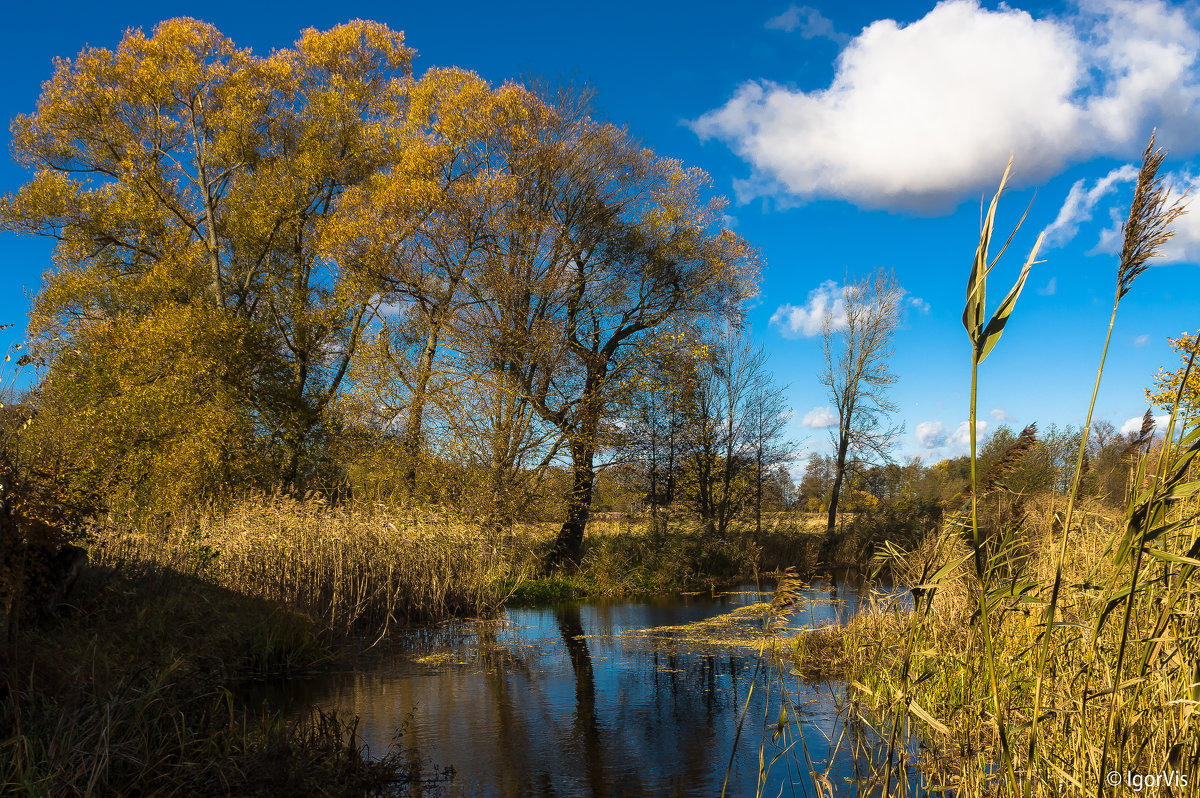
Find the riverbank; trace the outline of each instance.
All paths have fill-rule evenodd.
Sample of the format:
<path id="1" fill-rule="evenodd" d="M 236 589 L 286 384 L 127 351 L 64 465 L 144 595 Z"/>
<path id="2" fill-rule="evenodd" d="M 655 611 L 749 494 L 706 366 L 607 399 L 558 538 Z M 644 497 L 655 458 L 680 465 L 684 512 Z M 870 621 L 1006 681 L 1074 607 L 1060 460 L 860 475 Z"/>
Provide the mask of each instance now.
<path id="1" fill-rule="evenodd" d="M 791 557 L 814 564 L 818 538 L 798 524 L 776 523 L 760 537 L 742 533 L 715 540 L 696 526 L 650 532 L 647 524 L 601 518 L 589 530 L 587 546 L 578 566 L 546 575 L 539 566 L 554 528 L 532 525 L 486 533 L 481 526 L 426 509 L 415 511 L 381 505 L 339 506 L 262 496 L 220 514 L 187 516 L 156 527 L 112 526 L 90 530 L 88 563 L 59 615 L 19 629 L 5 659 L 0 721 L 0 777 L 20 794 L 170 792 L 183 795 L 245 795 L 288 794 L 355 794 L 392 788 L 421 771 L 411 750 L 364 751 L 352 717 L 315 716 L 287 722 L 246 712 L 232 696 L 243 684 L 319 671 L 396 630 L 458 617 L 488 617 L 506 603 L 670 593 L 689 589 L 709 591 L 713 585 L 760 572 L 764 563 Z"/>
<path id="2" fill-rule="evenodd" d="M 17 633 L 5 656 L 0 705 L 0 779 L 7 795 L 120 795 L 147 794 L 256 796 L 303 795 L 357 796 L 405 782 L 410 771 L 403 751 L 376 752 L 368 759 L 351 718 L 317 713 L 292 721 L 247 712 L 232 700 L 230 690 L 245 682 L 311 672 L 326 665 L 335 653 L 321 638 L 311 620 L 287 608 L 245 596 L 197 578 L 142 563 L 125 562 L 119 567 L 93 566 L 84 570 L 64 614 Z"/>

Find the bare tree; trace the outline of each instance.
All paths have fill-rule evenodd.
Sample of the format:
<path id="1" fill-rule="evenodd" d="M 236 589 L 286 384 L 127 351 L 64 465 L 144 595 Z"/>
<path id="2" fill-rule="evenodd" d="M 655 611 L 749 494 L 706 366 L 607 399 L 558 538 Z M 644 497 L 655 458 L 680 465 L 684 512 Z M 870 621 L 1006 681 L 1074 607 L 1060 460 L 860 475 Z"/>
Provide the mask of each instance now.
<path id="1" fill-rule="evenodd" d="M 842 303 L 827 308 L 822 327 L 824 363 L 819 380 L 828 390 L 838 417 L 838 426 L 834 436 L 835 449 L 834 474 L 828 510 L 826 541 L 827 548 L 834 538 L 839 497 L 850 460 L 874 457 L 886 459 L 888 449 L 901 429 L 890 425 L 887 417 L 898 409 L 887 397 L 888 388 L 897 380 L 887 365 L 893 351 L 894 334 L 900 323 L 904 292 L 891 272 L 880 269 L 863 280 L 847 284 L 842 291 Z"/>
<path id="2" fill-rule="evenodd" d="M 747 406 L 747 442 L 754 467 L 755 521 L 756 533 L 762 533 L 762 510 L 765 481 L 776 467 L 780 467 L 794 458 L 795 443 L 784 439 L 787 425 L 788 413 L 783 386 L 776 385 L 765 371 L 758 375 Z"/>

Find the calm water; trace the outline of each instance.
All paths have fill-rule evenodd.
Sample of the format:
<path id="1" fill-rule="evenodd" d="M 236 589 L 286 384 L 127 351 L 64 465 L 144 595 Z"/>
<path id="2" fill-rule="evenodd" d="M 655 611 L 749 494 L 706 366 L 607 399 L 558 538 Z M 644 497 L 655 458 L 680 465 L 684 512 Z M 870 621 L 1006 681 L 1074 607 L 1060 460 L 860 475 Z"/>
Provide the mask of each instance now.
<path id="1" fill-rule="evenodd" d="M 842 726 L 837 709 L 844 687 L 839 683 L 803 683 L 791 674 L 782 677 L 795 711 L 802 717 L 803 741 L 771 742 L 770 731 L 779 715 L 781 676 L 755 675 L 755 652 L 714 642 L 685 644 L 667 634 L 637 634 L 649 628 L 695 624 L 771 597 L 751 585 L 721 595 L 683 596 L 639 602 L 578 604 L 509 609 L 501 622 L 460 626 L 407 639 L 388 653 L 375 655 L 352 671 L 273 686 L 263 700 L 296 712 L 314 706 L 360 717 L 359 732 L 372 751 L 379 754 L 397 741 L 432 774 L 439 768 L 454 768 L 453 781 L 441 789 L 449 795 L 546 796 L 628 795 L 709 796 L 720 793 L 750 685 L 755 684 L 730 776 L 730 795 L 754 795 L 761 748 L 769 761 L 788 742 L 797 743 L 769 769 L 767 795 L 815 795 L 803 750 L 824 771 L 834 741 L 843 739 L 833 758 L 832 781 L 837 794 L 852 794 L 855 772 L 850 739 L 862 729 Z M 792 624 L 798 628 L 844 620 L 858 609 L 861 589 L 852 583 L 814 582 Z"/>

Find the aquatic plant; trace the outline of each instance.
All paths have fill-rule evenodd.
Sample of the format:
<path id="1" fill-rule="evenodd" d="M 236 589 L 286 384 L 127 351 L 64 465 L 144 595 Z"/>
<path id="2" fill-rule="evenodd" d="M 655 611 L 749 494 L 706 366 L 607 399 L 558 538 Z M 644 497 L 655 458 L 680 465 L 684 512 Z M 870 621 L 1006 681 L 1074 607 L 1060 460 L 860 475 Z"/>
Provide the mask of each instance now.
<path id="1" fill-rule="evenodd" d="M 973 435 L 970 504 L 925 543 L 907 551 L 888 546 L 882 555 L 912 591 L 914 607 L 904 624 L 861 625 L 846 639 L 863 722 L 892 719 L 882 785 L 884 794 L 906 794 L 910 787 L 892 760 L 910 752 L 915 734 L 923 737 L 925 789 L 951 789 L 959 795 L 1100 795 L 1112 773 L 1170 772 L 1179 787 L 1200 779 L 1200 740 L 1194 708 L 1200 699 L 1200 592 L 1194 578 L 1200 565 L 1200 481 L 1195 478 L 1195 458 L 1200 452 L 1200 423 L 1181 415 L 1182 396 L 1176 396 L 1162 438 L 1155 439 L 1149 422 L 1131 453 L 1129 492 L 1120 516 L 1079 498 L 1087 462 L 1084 448 L 1117 308 L 1148 260 L 1158 254 L 1182 208 L 1171 200 L 1156 173 L 1163 156 L 1151 140 L 1145 154 L 1125 232 L 1112 316 L 1068 494 L 1032 511 L 1023 506 L 1027 497 L 1009 495 L 1013 511 L 984 526 L 980 512 L 983 496 L 1008 494 L 998 473 L 1019 463 L 1035 434 L 1028 428 L 998 460 L 990 475 L 979 475 Z M 988 242 L 996 203 L 994 199 L 985 221 L 969 285 L 965 323 L 973 345 L 971 425 L 974 430 L 978 367 L 1004 328 L 1034 255 L 992 320 L 983 324 Z"/>

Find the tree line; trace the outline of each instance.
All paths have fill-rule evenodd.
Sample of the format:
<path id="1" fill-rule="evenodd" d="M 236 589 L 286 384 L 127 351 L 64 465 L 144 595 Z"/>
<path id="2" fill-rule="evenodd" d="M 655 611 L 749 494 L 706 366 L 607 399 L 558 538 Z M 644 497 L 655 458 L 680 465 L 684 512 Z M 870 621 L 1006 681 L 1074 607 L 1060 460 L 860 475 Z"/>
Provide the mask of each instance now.
<path id="1" fill-rule="evenodd" d="M 886 270 L 847 284 L 823 323 L 824 363 L 818 377 L 837 413 L 832 456 L 812 460 L 797 490 L 787 471 L 797 446 L 785 438 L 789 409 L 745 323 L 745 305 L 757 293 L 761 264 L 757 250 L 723 225 L 724 203 L 703 171 L 651 152 L 621 127 L 593 118 L 586 92 L 508 83 L 495 87 L 466 69 L 433 68 L 416 78 L 403 34 L 371 21 L 305 31 L 293 47 L 255 56 L 201 21 L 172 18 L 147 35 L 130 30 L 116 49 L 92 48 L 57 62 L 34 111 L 13 120 L 13 155 L 33 175 L 17 191 L 0 198 L 0 229 L 49 237 L 57 246 L 30 313 L 29 346 L 17 361 L 40 372 L 17 423 L 27 482 L 45 485 L 63 507 L 160 513 L 248 488 L 324 489 L 339 483 L 418 501 L 470 503 L 492 528 L 539 514 L 548 495 L 560 527 L 553 558 L 576 558 L 597 495 L 626 492 L 664 528 L 674 508 L 686 510 L 717 535 L 750 516 L 761 531 L 764 510 L 795 506 L 824 513 L 832 537 L 842 496 L 853 510 L 900 482 L 954 484 L 955 460 L 927 468 L 890 463 L 889 451 L 900 429 L 891 424 L 889 357 L 904 305 L 902 289 Z M 1026 486 L 1054 488 L 1052 459 Z M 1001 428 L 988 444 L 1002 448 L 1011 433 Z"/>
<path id="2" fill-rule="evenodd" d="M 29 360 L 45 368 L 31 403 L 40 417 L 25 446 L 72 466 L 82 484 L 104 487 L 136 504 L 169 506 L 230 485 L 281 484 L 302 491 L 333 466 L 357 433 L 388 437 L 400 452 L 399 486 L 416 492 L 421 470 L 441 462 L 469 463 L 484 477 L 493 521 L 503 521 L 516 484 L 563 460 L 570 475 L 558 556 L 577 555 L 602 450 L 621 434 L 621 417 L 664 360 L 690 362 L 698 383 L 718 379 L 700 341 L 740 326 L 744 304 L 757 290 L 759 258 L 749 244 L 721 225 L 724 199 L 712 195 L 705 173 L 652 153 L 619 127 L 592 119 L 584 95 L 508 84 L 494 87 L 467 70 L 436 68 L 415 79 L 403 34 L 369 21 L 304 32 L 294 47 L 257 57 L 200 21 L 176 18 L 159 24 L 151 36 L 131 30 L 116 49 L 91 48 L 57 63 L 34 111 L 13 121 L 13 154 L 34 175 L 0 204 L 3 229 L 51 237 L 58 245 L 31 312 Z"/>

